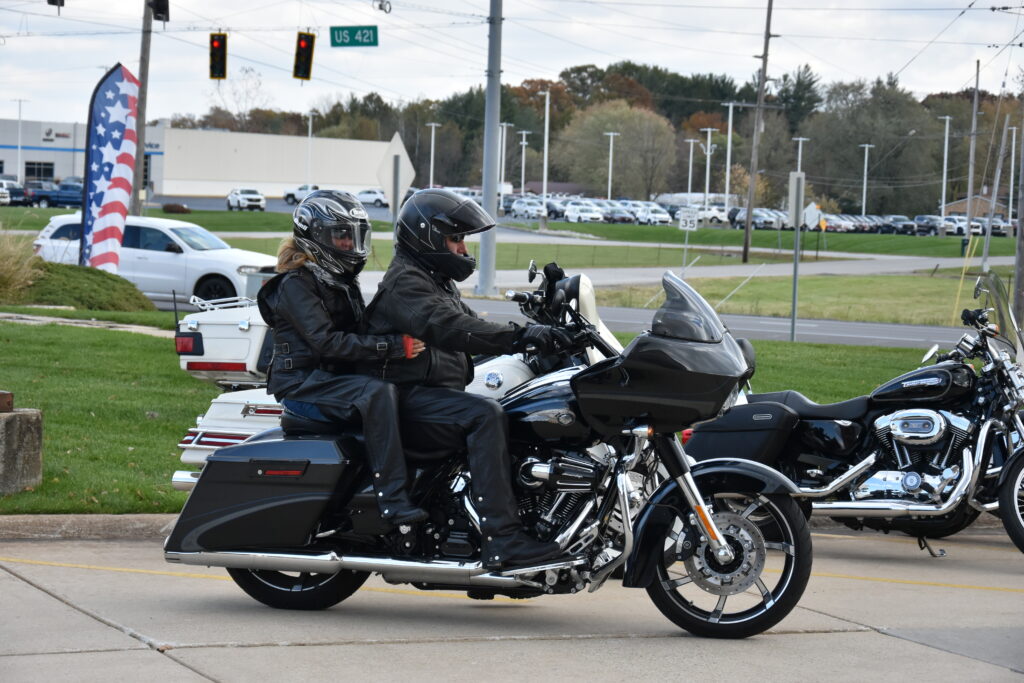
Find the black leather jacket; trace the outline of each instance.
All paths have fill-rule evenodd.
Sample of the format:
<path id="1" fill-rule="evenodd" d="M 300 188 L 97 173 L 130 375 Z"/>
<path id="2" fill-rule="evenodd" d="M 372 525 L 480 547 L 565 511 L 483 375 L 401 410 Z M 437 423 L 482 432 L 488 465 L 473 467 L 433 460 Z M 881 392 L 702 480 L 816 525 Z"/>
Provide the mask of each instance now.
<path id="1" fill-rule="evenodd" d="M 268 391 L 280 400 L 299 387 L 316 368 L 343 374 L 366 373 L 361 365 L 376 364 L 379 360 L 404 354 L 400 335 L 361 335 L 366 308 L 355 279 L 348 287 L 336 288 L 323 286 L 307 268 L 299 268 L 276 276 L 261 288 L 257 297 L 260 313 L 274 332 L 274 354 L 268 373 Z"/>
<path id="2" fill-rule="evenodd" d="M 404 333 L 424 341 L 426 350 L 414 359 L 391 357 L 376 364 L 376 376 L 395 383 L 464 389 L 473 379 L 473 366 L 470 354 L 503 354 L 511 352 L 517 328 L 483 321 L 462 301 L 458 290 L 450 278 L 428 270 L 399 250 L 392 261 L 368 309 L 367 331 L 376 334 Z"/>

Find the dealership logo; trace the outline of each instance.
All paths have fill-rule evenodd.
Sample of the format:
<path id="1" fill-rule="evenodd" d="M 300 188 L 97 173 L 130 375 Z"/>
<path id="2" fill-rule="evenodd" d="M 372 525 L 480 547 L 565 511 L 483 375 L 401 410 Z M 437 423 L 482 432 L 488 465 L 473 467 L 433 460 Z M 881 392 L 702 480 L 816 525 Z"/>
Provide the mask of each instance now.
<path id="1" fill-rule="evenodd" d="M 71 133 L 64 131 L 55 131 L 51 126 L 43 131 L 42 138 L 42 142 L 53 142 L 57 139 L 71 139 Z"/>

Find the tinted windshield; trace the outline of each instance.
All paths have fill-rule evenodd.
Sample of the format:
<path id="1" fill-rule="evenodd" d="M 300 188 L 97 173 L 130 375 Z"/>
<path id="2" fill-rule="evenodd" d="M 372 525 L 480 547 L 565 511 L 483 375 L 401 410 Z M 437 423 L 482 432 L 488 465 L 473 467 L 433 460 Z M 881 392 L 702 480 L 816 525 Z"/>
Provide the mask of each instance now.
<path id="1" fill-rule="evenodd" d="M 666 301 L 656 313 L 652 322 L 652 334 L 671 337 L 688 341 L 709 342 L 720 342 L 725 332 L 725 327 L 715 312 L 705 299 L 689 285 L 671 272 L 666 272 L 662 281 L 666 296 Z"/>
<path id="2" fill-rule="evenodd" d="M 220 249 L 229 249 L 230 246 L 214 235 L 205 229 L 198 226 L 193 226 L 189 227 L 179 227 L 171 228 L 171 232 L 193 249 L 201 251 Z"/>
<path id="3" fill-rule="evenodd" d="M 1008 352 L 1012 358 L 1018 361 L 1024 359 L 1024 351 L 1019 327 L 1013 315 L 1009 297 L 1003 281 L 995 273 L 991 272 L 979 277 L 975 287 L 975 296 L 983 308 L 993 309 L 989 316 L 989 321 L 998 325 L 999 333 L 993 340 L 999 343 L 999 348 Z"/>
<path id="4" fill-rule="evenodd" d="M 259 195 L 259 191 L 254 189 L 243 189 L 239 192 L 244 195 Z"/>

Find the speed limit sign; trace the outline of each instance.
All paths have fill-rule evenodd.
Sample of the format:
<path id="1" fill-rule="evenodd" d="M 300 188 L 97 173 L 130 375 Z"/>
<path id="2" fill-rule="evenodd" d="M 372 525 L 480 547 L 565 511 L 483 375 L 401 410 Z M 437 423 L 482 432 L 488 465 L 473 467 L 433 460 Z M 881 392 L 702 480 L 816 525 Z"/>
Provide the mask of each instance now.
<path id="1" fill-rule="evenodd" d="M 677 212 L 678 226 L 680 230 L 687 231 L 696 231 L 698 228 L 698 210 L 694 207 L 681 207 Z"/>

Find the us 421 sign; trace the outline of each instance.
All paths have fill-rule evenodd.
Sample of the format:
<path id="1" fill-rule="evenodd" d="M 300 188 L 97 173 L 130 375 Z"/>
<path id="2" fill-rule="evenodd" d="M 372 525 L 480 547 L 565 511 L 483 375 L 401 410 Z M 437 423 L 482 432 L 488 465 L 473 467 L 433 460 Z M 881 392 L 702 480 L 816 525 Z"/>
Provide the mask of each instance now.
<path id="1" fill-rule="evenodd" d="M 330 29 L 331 47 L 363 47 L 378 46 L 378 26 L 337 26 Z"/>

